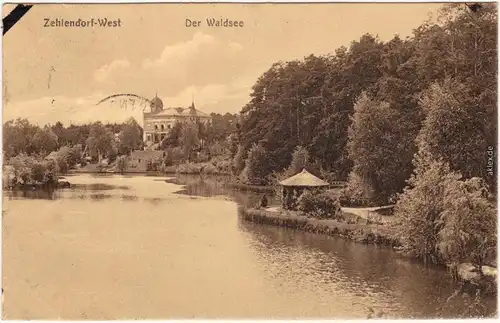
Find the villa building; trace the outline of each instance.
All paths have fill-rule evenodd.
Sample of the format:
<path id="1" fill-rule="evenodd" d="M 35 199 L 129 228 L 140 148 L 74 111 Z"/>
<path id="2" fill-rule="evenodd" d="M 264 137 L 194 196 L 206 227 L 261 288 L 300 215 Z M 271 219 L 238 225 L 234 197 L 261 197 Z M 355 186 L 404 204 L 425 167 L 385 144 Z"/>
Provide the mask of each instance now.
<path id="1" fill-rule="evenodd" d="M 162 141 L 177 122 L 199 122 L 207 124 L 211 122 L 211 116 L 195 108 L 194 101 L 189 108 L 175 107 L 171 107 L 164 109 L 162 100 L 157 96 L 151 100 L 150 107 L 150 112 L 144 112 L 143 115 L 144 135 L 143 139 L 146 147 L 149 147 Z"/>

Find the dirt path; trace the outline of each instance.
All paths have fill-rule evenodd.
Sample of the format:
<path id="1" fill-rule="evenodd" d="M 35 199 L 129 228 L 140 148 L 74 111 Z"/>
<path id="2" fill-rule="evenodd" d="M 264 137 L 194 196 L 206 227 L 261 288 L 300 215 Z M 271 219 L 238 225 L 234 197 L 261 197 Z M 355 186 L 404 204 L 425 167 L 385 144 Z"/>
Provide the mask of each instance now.
<path id="1" fill-rule="evenodd" d="M 391 216 L 383 216 L 375 212 L 392 207 L 391 205 L 387 205 L 389 206 L 375 207 L 361 208 L 341 207 L 342 211 L 356 215 L 364 219 L 369 219 L 370 217 L 374 217 L 379 221 L 386 223 L 392 222 L 395 218 Z"/>
<path id="2" fill-rule="evenodd" d="M 368 219 L 371 214 L 373 217 L 374 212 L 378 211 L 378 210 L 387 208 L 392 207 L 390 204 L 389 206 L 375 207 L 361 208 L 341 207 L 342 211 L 356 215 L 364 219 Z M 273 212 L 279 212 L 281 207 L 275 206 L 272 207 L 270 207 L 266 208 L 266 211 Z M 392 217 L 388 216 L 387 217 L 381 216 L 383 222 L 390 222 L 392 221 Z"/>

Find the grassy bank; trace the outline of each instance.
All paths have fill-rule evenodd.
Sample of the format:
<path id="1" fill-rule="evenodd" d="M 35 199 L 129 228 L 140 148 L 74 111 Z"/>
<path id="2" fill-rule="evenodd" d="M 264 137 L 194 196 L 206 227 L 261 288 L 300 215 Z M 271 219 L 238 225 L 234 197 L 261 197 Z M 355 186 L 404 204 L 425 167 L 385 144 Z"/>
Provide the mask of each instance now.
<path id="1" fill-rule="evenodd" d="M 239 211 L 240 216 L 245 220 L 261 224 L 273 225 L 278 226 L 315 233 L 326 234 L 332 236 L 339 236 L 357 242 L 369 244 L 379 244 L 394 247 L 399 246 L 399 242 L 395 236 L 395 232 L 390 228 L 374 224 L 368 224 L 350 223 L 333 220 L 325 220 L 310 218 L 293 213 L 283 213 L 254 209 L 249 209 L 241 207 Z"/>

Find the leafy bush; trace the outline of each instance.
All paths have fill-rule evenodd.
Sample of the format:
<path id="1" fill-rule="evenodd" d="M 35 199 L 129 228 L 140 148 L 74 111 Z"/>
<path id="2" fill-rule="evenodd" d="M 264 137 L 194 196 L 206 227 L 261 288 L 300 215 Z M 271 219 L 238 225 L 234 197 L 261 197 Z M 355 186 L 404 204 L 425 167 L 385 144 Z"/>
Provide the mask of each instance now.
<path id="1" fill-rule="evenodd" d="M 410 178 L 408 186 L 401 195 L 395 207 L 395 214 L 400 222 L 398 233 L 403 249 L 407 252 L 425 261 L 430 261 L 435 263 L 442 262 L 437 248 L 438 236 L 440 228 L 438 222 L 441 214 L 444 210 L 443 203 L 446 183 L 451 180 L 459 176 L 451 172 L 448 165 L 444 163 L 436 161 L 428 162 L 424 162 L 416 168 L 415 174 Z"/>
<path id="2" fill-rule="evenodd" d="M 189 161 L 191 161 L 192 154 L 199 144 L 199 129 L 197 125 L 192 123 L 186 123 L 182 125 L 181 133 L 179 139 L 183 149 L 184 157 Z"/>
<path id="3" fill-rule="evenodd" d="M 270 172 L 268 170 L 269 166 L 267 156 L 268 155 L 266 150 L 263 146 L 259 145 L 254 145 L 248 153 L 248 157 L 245 162 L 246 174 L 246 183 L 254 185 L 265 185 L 267 176 Z"/>
<path id="4" fill-rule="evenodd" d="M 306 191 L 299 197 L 298 201 L 298 209 L 308 215 L 319 218 L 324 219 L 342 219 L 343 217 L 339 201 L 327 193 L 320 193 L 312 191 Z"/>
<path id="5" fill-rule="evenodd" d="M 59 168 L 57 162 L 52 159 L 41 159 L 40 157 L 36 158 L 25 154 L 20 154 L 15 157 L 10 159 L 8 163 L 12 168 L 14 176 L 16 177 L 16 181 L 26 184 L 38 182 L 48 183 L 49 182 L 57 181 L 59 173 Z"/>
<path id="6" fill-rule="evenodd" d="M 230 174 L 231 172 L 232 164 L 231 160 L 219 160 L 221 161 L 216 161 L 215 164 L 217 168 L 219 173 Z"/>
<path id="7" fill-rule="evenodd" d="M 184 161 L 185 157 L 183 149 L 180 147 L 173 147 L 171 151 L 171 157 L 169 157 L 173 162 L 173 164 L 178 164 Z"/>
<path id="8" fill-rule="evenodd" d="M 371 185 L 354 172 L 350 172 L 348 179 L 348 182 L 346 187 L 342 189 L 340 198 L 342 203 L 346 205 L 365 206 L 371 205 L 375 200 L 375 192 Z"/>
<path id="9" fill-rule="evenodd" d="M 66 160 L 67 159 L 59 158 L 61 159 L 57 159 L 56 162 L 58 166 L 60 173 L 64 174 L 68 172 L 69 170 L 69 166 Z"/>
<path id="10" fill-rule="evenodd" d="M 450 181 L 445 188 L 443 206 L 444 211 L 442 212 L 438 221 L 442 228 L 438 236 L 438 250 L 445 261 L 450 264 L 455 265 L 466 262 L 470 262 L 480 268 L 486 262 L 495 258 L 496 248 L 496 241 L 497 215 L 494 207 L 487 199 L 488 193 L 485 182 L 481 179 L 477 178 L 473 178 L 465 181 Z"/>
<path id="11" fill-rule="evenodd" d="M 196 174 L 200 172 L 200 167 L 197 165 L 193 163 L 186 162 L 177 166 L 176 172 L 182 174 Z"/>
<path id="12" fill-rule="evenodd" d="M 74 147 L 66 146 L 61 147 L 58 151 L 52 153 L 46 158 L 55 158 L 58 163 L 60 167 L 60 170 L 63 174 L 67 171 L 63 169 L 68 169 L 74 167 L 80 158 L 81 152 L 81 144 Z"/>
<path id="13" fill-rule="evenodd" d="M 197 153 L 196 156 L 196 162 L 205 162 L 209 161 L 210 157 L 207 153 L 202 151 L 202 152 Z"/>
<path id="14" fill-rule="evenodd" d="M 174 165 L 175 159 L 174 161 L 174 156 L 173 149 L 171 148 L 167 148 L 165 151 L 165 158 L 164 156 L 162 165 L 166 166 L 170 166 Z"/>
<path id="15" fill-rule="evenodd" d="M 469 262 L 476 266 L 480 266 L 495 257 L 496 245 L 496 212 L 494 207 L 488 199 L 488 192 L 486 183 L 482 179 L 476 178 L 461 180 L 460 174 L 451 171 L 448 163 L 433 160 L 426 154 L 417 155 L 415 175 L 409 180 L 410 186 L 406 188 L 395 208 L 395 214 L 400 221 L 399 230 L 399 236 L 404 250 L 411 253 L 419 258 L 437 263 L 445 263 L 453 265 Z"/>
<path id="16" fill-rule="evenodd" d="M 58 165 L 60 172 L 64 174 L 71 168 L 75 166 L 79 160 L 81 156 L 81 144 L 73 147 L 67 146 L 63 146 L 57 151 L 53 152 L 47 156 L 47 159 L 52 159 L 56 161 Z"/>
<path id="17" fill-rule="evenodd" d="M 226 151 L 225 147 L 220 143 L 218 142 L 216 142 L 210 146 L 209 147 L 208 149 L 211 156 L 219 156 L 225 153 Z"/>
<path id="18" fill-rule="evenodd" d="M 245 146 L 239 145 L 236 153 L 233 160 L 233 174 L 238 175 L 240 175 L 245 167 L 245 161 L 247 157 L 248 153 L 244 147 Z"/>
<path id="19" fill-rule="evenodd" d="M 5 189 L 9 187 L 13 186 L 17 183 L 14 182 L 15 178 L 15 174 L 14 169 L 13 167 L 9 165 L 6 165 L 2 167 L 2 185 L 3 189 Z"/>

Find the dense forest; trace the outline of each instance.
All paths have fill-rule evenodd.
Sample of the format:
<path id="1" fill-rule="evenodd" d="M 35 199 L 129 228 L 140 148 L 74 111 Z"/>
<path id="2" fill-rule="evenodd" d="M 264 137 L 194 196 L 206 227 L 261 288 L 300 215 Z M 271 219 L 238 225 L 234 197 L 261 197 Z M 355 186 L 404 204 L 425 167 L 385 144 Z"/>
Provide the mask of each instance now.
<path id="1" fill-rule="evenodd" d="M 402 191 L 415 169 L 415 156 L 425 154 L 444 161 L 466 178 L 481 177 L 495 190 L 496 180 L 487 167 L 488 152 L 496 151 L 497 48 L 497 13 L 495 4 L 483 4 L 479 10 L 471 11 L 465 4 L 448 4 L 441 9 L 437 23 L 429 21 L 414 29 L 412 37 L 403 39 L 396 35 L 393 39 L 383 42 L 374 35 L 366 34 L 349 46 L 336 49 L 332 54 L 324 56 L 311 55 L 302 60 L 276 63 L 256 81 L 251 93 L 251 100 L 241 111 L 242 119 L 238 134 L 240 147 L 235 157 L 236 173 L 242 174 L 242 180 L 262 184 L 269 181 L 272 174 L 287 168 L 292 160 L 292 153 L 299 148 L 307 150 L 311 168 L 333 179 L 349 181 L 353 194 L 364 195 L 383 202 L 389 201 Z M 259 174 L 247 174 L 248 154 L 265 157 L 254 158 Z"/>
<path id="2" fill-rule="evenodd" d="M 233 159 L 233 171 L 241 182 L 260 185 L 273 183 L 297 172 L 303 167 L 327 180 L 344 180 L 348 185 L 337 194 L 337 201 L 350 206 L 394 204 L 395 221 L 393 225 L 401 245 L 401 251 L 425 261 L 447 264 L 455 276 L 459 263 L 472 263 L 480 273 L 484 263 L 496 264 L 497 219 L 496 214 L 497 89 L 497 4 L 474 5 L 474 11 L 467 4 L 447 4 L 441 8 L 437 22 L 427 21 L 413 30 L 413 35 L 404 39 L 398 36 L 385 42 L 370 33 L 327 56 L 310 55 L 302 60 L 276 63 L 258 79 L 252 89 L 250 102 L 242 109 L 241 124 L 238 130 L 238 147 Z M 315 205 L 335 205 L 326 194 L 311 198 Z"/>

